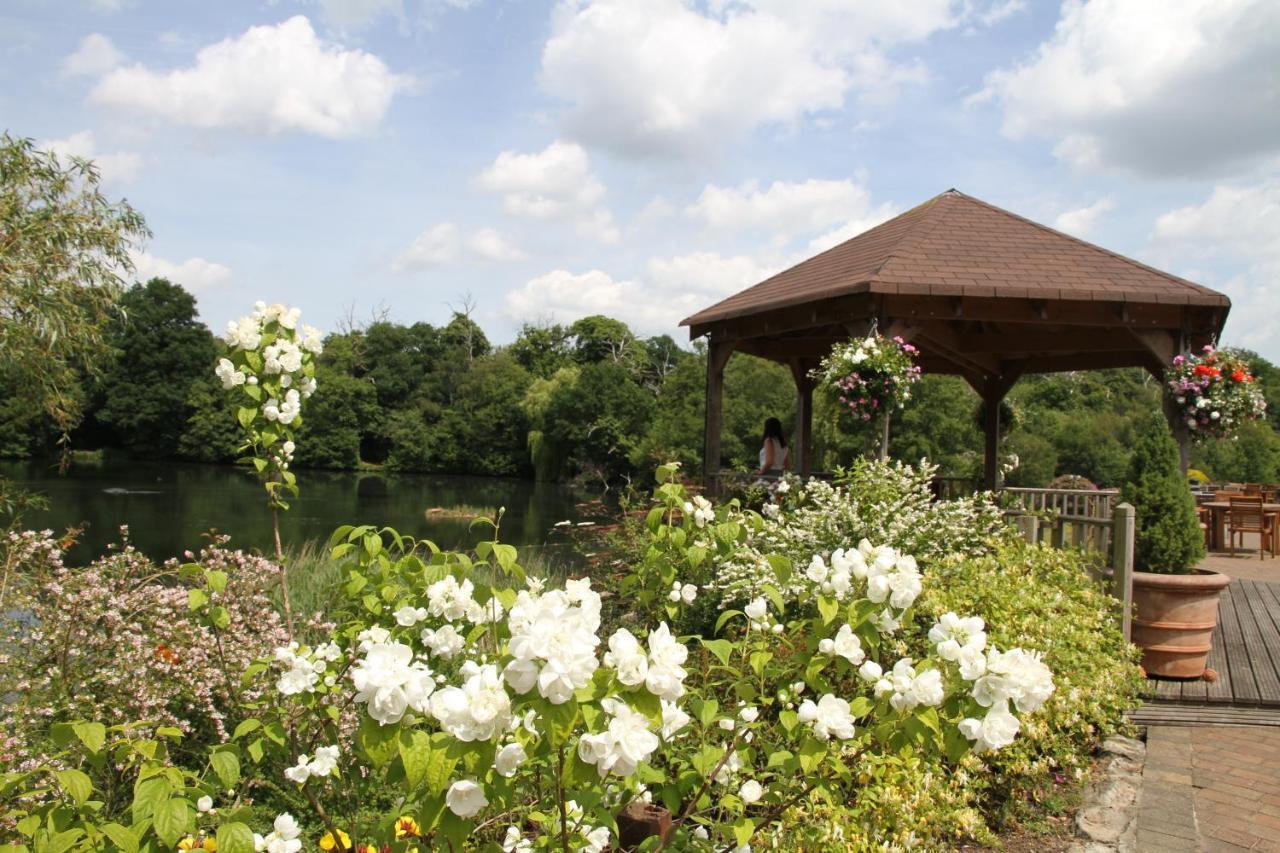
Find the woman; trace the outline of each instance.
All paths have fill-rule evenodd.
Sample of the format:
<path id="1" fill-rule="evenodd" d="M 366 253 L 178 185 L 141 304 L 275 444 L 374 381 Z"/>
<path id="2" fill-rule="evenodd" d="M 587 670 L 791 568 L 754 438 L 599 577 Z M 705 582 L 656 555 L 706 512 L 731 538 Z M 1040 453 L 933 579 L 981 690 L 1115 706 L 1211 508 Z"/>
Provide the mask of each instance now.
<path id="1" fill-rule="evenodd" d="M 759 453 L 759 466 L 758 475 L 777 474 L 781 473 L 789 467 L 789 452 L 787 448 L 780 421 L 776 418 L 770 417 L 765 422 L 761 449 Z"/>

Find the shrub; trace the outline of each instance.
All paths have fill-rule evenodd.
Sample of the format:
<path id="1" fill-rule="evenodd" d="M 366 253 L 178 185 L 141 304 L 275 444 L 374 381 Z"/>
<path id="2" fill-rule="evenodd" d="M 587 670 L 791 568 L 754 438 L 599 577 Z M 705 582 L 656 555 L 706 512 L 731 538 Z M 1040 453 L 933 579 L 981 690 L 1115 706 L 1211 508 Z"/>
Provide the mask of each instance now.
<path id="1" fill-rule="evenodd" d="M 1162 416 L 1152 415 L 1138 434 L 1127 478 L 1119 498 L 1135 506 L 1135 565 L 1139 570 L 1162 573 L 1190 573 L 1206 552 L 1195 509 L 1195 503 L 1180 468 L 1178 449 Z"/>

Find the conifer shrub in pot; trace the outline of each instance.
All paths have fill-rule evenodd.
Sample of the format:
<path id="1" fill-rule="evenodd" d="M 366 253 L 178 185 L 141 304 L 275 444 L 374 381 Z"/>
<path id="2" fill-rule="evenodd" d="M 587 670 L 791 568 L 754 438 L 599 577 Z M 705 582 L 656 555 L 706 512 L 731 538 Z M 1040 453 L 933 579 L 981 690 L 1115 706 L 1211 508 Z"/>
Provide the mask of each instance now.
<path id="1" fill-rule="evenodd" d="M 1134 614 L 1132 640 L 1143 649 L 1143 667 L 1149 675 L 1178 678 L 1203 677 L 1217 619 L 1220 592 L 1231 580 L 1224 574 L 1195 568 L 1205 553 L 1194 501 L 1180 469 L 1178 449 L 1162 417 L 1156 414 L 1139 431 L 1121 499 L 1135 507 L 1135 571 L 1133 577 Z"/>

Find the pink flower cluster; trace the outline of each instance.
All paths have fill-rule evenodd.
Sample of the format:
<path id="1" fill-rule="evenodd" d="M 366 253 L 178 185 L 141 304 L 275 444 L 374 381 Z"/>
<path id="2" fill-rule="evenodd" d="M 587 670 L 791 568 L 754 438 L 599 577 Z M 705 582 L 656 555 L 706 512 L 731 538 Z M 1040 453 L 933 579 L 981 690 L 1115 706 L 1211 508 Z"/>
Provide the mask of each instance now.
<path id="1" fill-rule="evenodd" d="M 835 391 L 838 398 L 855 420 L 869 421 L 895 406 L 901 407 L 909 395 L 909 386 L 919 379 L 921 369 L 913 362 L 919 350 L 899 337 L 889 339 L 873 334 L 860 341 L 853 341 L 836 347 L 819 368 L 819 378 L 824 379 Z"/>
<path id="2" fill-rule="evenodd" d="M 12 532 L 0 545 L 17 581 L 5 602 L 6 618 L 0 626 L 0 671 L 6 672 L 5 701 L 0 707 L 0 732 L 16 738 L 21 747 L 3 751 L 0 772 L 37 756 L 53 722 L 89 718 L 110 724 L 137 721 L 178 727 L 200 743 L 218 743 L 230 737 L 224 722 L 240 703 L 259 700 L 268 691 L 265 682 L 243 687 L 241 677 L 250 663 L 289 641 L 269 593 L 278 569 L 266 559 L 225 548 L 225 539 L 190 557 L 203 568 L 225 572 L 229 580 L 223 593 L 210 592 L 211 603 L 227 608 L 231 623 L 221 632 L 207 627 L 187 608 L 190 582 L 180 577 L 176 559 L 159 566 L 127 543 L 83 568 L 65 566 L 61 547 L 50 531 Z"/>
<path id="3" fill-rule="evenodd" d="M 1247 362 L 1232 352 L 1216 350 L 1213 346 L 1205 346 L 1199 355 L 1176 356 L 1166 376 L 1166 392 L 1179 409 L 1193 436 L 1198 439 L 1233 437 L 1240 424 L 1263 417 L 1267 405 Z"/>

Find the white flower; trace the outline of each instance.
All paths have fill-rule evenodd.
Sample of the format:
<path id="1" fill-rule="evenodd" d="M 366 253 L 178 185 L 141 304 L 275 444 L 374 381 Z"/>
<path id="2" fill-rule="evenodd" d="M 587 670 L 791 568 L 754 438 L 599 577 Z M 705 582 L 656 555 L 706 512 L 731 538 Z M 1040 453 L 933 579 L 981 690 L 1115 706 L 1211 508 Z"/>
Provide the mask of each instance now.
<path id="1" fill-rule="evenodd" d="M 959 729 L 963 736 L 974 742 L 973 749 L 979 753 L 1002 748 L 1012 743 L 1020 728 L 1020 721 L 1008 709 L 1007 704 L 1001 703 L 992 707 L 982 720 L 967 718 L 960 722 Z"/>
<path id="2" fill-rule="evenodd" d="M 488 803 L 482 786 L 472 779 L 464 779 L 453 783 L 448 790 L 446 796 L 446 806 L 457 816 L 463 818 L 469 818 L 480 812 Z"/>
<path id="3" fill-rule="evenodd" d="M 262 411 L 265 418 L 269 421 L 275 422 L 280 418 L 280 403 L 278 399 L 274 398 L 270 398 L 262 405 Z"/>
<path id="4" fill-rule="evenodd" d="M 437 629 L 424 628 L 420 633 L 420 637 L 424 645 L 428 647 L 432 655 L 445 659 L 450 659 L 460 652 L 464 648 L 465 639 L 451 624 L 447 624 Z"/>
<path id="5" fill-rule="evenodd" d="M 971 649 L 979 651 L 985 648 L 987 640 L 984 621 L 979 617 L 973 616 L 964 618 L 958 617 L 953 611 L 942 615 L 939 620 L 929 631 L 928 638 L 936 647 L 940 656 L 947 661 L 959 661 L 963 653 Z"/>
<path id="6" fill-rule="evenodd" d="M 273 831 L 264 837 L 255 834 L 255 849 L 267 853 L 298 853 L 302 847 L 302 843 L 299 838 L 300 829 L 295 819 L 287 813 L 282 813 L 276 817 L 273 827 Z"/>
<path id="7" fill-rule="evenodd" d="M 857 666 L 865 660 L 865 654 L 861 647 L 860 640 L 848 624 L 844 624 L 831 642 L 830 650 L 824 653 L 837 655 L 843 657 L 851 664 Z"/>
<path id="8" fill-rule="evenodd" d="M 693 497 L 692 501 L 692 505 L 686 504 L 692 511 L 692 515 L 695 525 L 699 528 L 705 527 L 707 523 L 715 520 L 715 513 L 712 504 L 704 497 L 698 495 Z"/>
<path id="9" fill-rule="evenodd" d="M 973 696 L 981 705 L 989 707 L 1007 699 L 1012 701 L 1019 711 L 1026 713 L 1034 712 L 1053 694 L 1054 688 L 1051 672 L 1041 659 L 1039 653 L 1031 653 L 1018 648 L 1002 653 L 995 649 L 988 649 L 985 674 L 976 680 L 973 689 Z"/>
<path id="10" fill-rule="evenodd" d="M 288 767 L 283 773 L 287 779 L 300 785 L 305 784 L 308 780 L 311 774 L 309 763 L 309 758 L 305 753 L 299 756 L 296 766 Z"/>
<path id="11" fill-rule="evenodd" d="M 224 389 L 230 389 L 234 387 L 245 383 L 246 377 L 244 372 L 235 370 L 234 364 L 229 359 L 221 358 L 215 370 L 215 374 L 221 381 Z"/>
<path id="12" fill-rule="evenodd" d="M 805 572 L 807 578 L 815 583 L 822 583 L 827 580 L 829 574 L 829 570 L 821 555 L 814 554 Z"/>
<path id="13" fill-rule="evenodd" d="M 227 331 L 224 337 L 229 347 L 247 350 L 256 350 L 261 342 L 261 329 L 258 321 L 250 316 L 241 318 L 237 321 L 230 321 L 227 326 Z"/>
<path id="14" fill-rule="evenodd" d="M 693 604 L 697 597 L 698 593 L 698 587 L 690 583 L 685 583 L 680 590 L 680 599 L 686 604 Z"/>
<path id="15" fill-rule="evenodd" d="M 740 787 L 738 793 L 738 797 L 747 805 L 753 804 L 761 799 L 764 793 L 761 784 L 755 780 L 746 780 Z"/>
<path id="16" fill-rule="evenodd" d="M 778 505 L 773 503 L 766 503 L 762 506 L 761 513 L 766 518 L 773 519 L 778 517 L 780 513 L 780 509 Z"/>
<path id="17" fill-rule="evenodd" d="M 354 701 L 366 703 L 369 715 L 383 725 L 397 723 L 409 708 L 425 714 L 434 686 L 431 671 L 424 662 L 413 662 L 413 650 L 405 644 L 393 642 L 369 644 L 365 656 L 352 670 L 352 681 L 357 690 Z"/>
<path id="18" fill-rule="evenodd" d="M 758 718 L 759 712 L 757 708 L 753 706 L 748 706 L 742 708 L 739 712 L 739 717 L 745 722 L 749 723 L 753 722 Z"/>
<path id="19" fill-rule="evenodd" d="M 717 721 L 718 726 L 723 730 L 729 731 L 733 731 L 735 727 L 735 721 L 730 718 L 723 718 Z"/>
<path id="20" fill-rule="evenodd" d="M 824 694 L 817 703 L 807 699 L 802 702 L 798 710 L 798 717 L 800 722 L 812 725 L 816 737 L 825 741 L 833 737 L 842 740 L 854 738 L 854 719 L 848 702 L 831 694 Z"/>
<path id="21" fill-rule="evenodd" d="M 611 773 L 624 777 L 632 775 L 640 763 L 646 761 L 659 745 L 659 739 L 649 728 L 648 718 L 619 700 L 607 698 L 601 701 L 601 706 L 612 716 L 606 730 L 597 734 L 585 734 L 579 739 L 578 754 L 583 761 L 595 765 L 601 779 Z"/>
<path id="22" fill-rule="evenodd" d="M 426 608 L 415 608 L 410 605 L 404 605 L 393 614 L 397 624 L 403 627 L 412 627 L 420 621 L 426 619 L 428 614 Z"/>
<path id="23" fill-rule="evenodd" d="M 594 651 L 600 640 L 596 634 L 600 623 L 600 596 L 591 590 L 589 579 L 567 581 L 563 591 L 552 590 L 539 595 L 526 591 L 520 592 L 508 615 L 507 623 L 511 634 L 509 649 L 514 658 L 503 674 L 516 692 L 524 693 L 536 686 L 540 694 L 554 704 L 561 704 L 572 698 L 573 692 L 587 686 L 599 664 Z"/>
<path id="24" fill-rule="evenodd" d="M 646 653 L 636 638 L 626 629 L 619 629 L 608 639 L 609 650 L 604 656 L 604 663 L 616 670 L 618 681 L 627 686 L 636 686 L 644 683 L 648 670 L 649 661 Z"/>
<path id="25" fill-rule="evenodd" d="M 586 845 L 580 849 L 586 853 L 601 853 L 610 845 L 610 834 L 607 827 L 594 827 L 582 833 L 582 837 Z"/>
<path id="26" fill-rule="evenodd" d="M 661 700 L 662 722 L 660 733 L 663 740 L 669 740 L 673 737 L 690 722 L 691 718 L 676 703 L 666 700 Z"/>
<path id="27" fill-rule="evenodd" d="M 199 798 L 196 805 L 197 811 L 201 813 L 212 813 L 214 810 L 213 801 L 212 797 L 206 795 Z"/>
<path id="28" fill-rule="evenodd" d="M 470 742 L 491 739 L 495 734 L 506 730 L 511 722 L 510 700 L 496 666 L 492 664 L 479 665 L 472 661 L 466 661 L 459 672 L 466 679 L 461 687 L 445 687 L 430 698 L 430 711 L 445 730 L 460 740 Z"/>
<path id="29" fill-rule="evenodd" d="M 339 749 L 337 745 L 318 747 L 314 757 L 308 766 L 311 775 L 319 777 L 327 776 L 336 772 L 338 764 Z"/>
<path id="30" fill-rule="evenodd" d="M 502 776 L 508 778 L 512 777 L 518 769 L 527 759 L 527 754 L 522 745 L 518 743 L 504 745 L 497 753 L 494 762 L 495 770 Z"/>
<path id="31" fill-rule="evenodd" d="M 322 335 L 321 330 L 309 325 L 303 325 L 303 335 L 302 348 L 314 354 L 320 354 L 323 348 Z"/>
<path id="32" fill-rule="evenodd" d="M 687 675 L 683 665 L 687 659 L 688 649 L 671 635 L 669 628 L 664 620 L 648 637 L 649 663 L 644 679 L 647 690 L 661 698 L 674 701 L 684 694 L 683 682 Z"/>
<path id="33" fill-rule="evenodd" d="M 515 825 L 509 825 L 507 829 L 502 841 L 501 848 L 504 853 L 521 853 L 532 850 L 532 844 Z"/>

